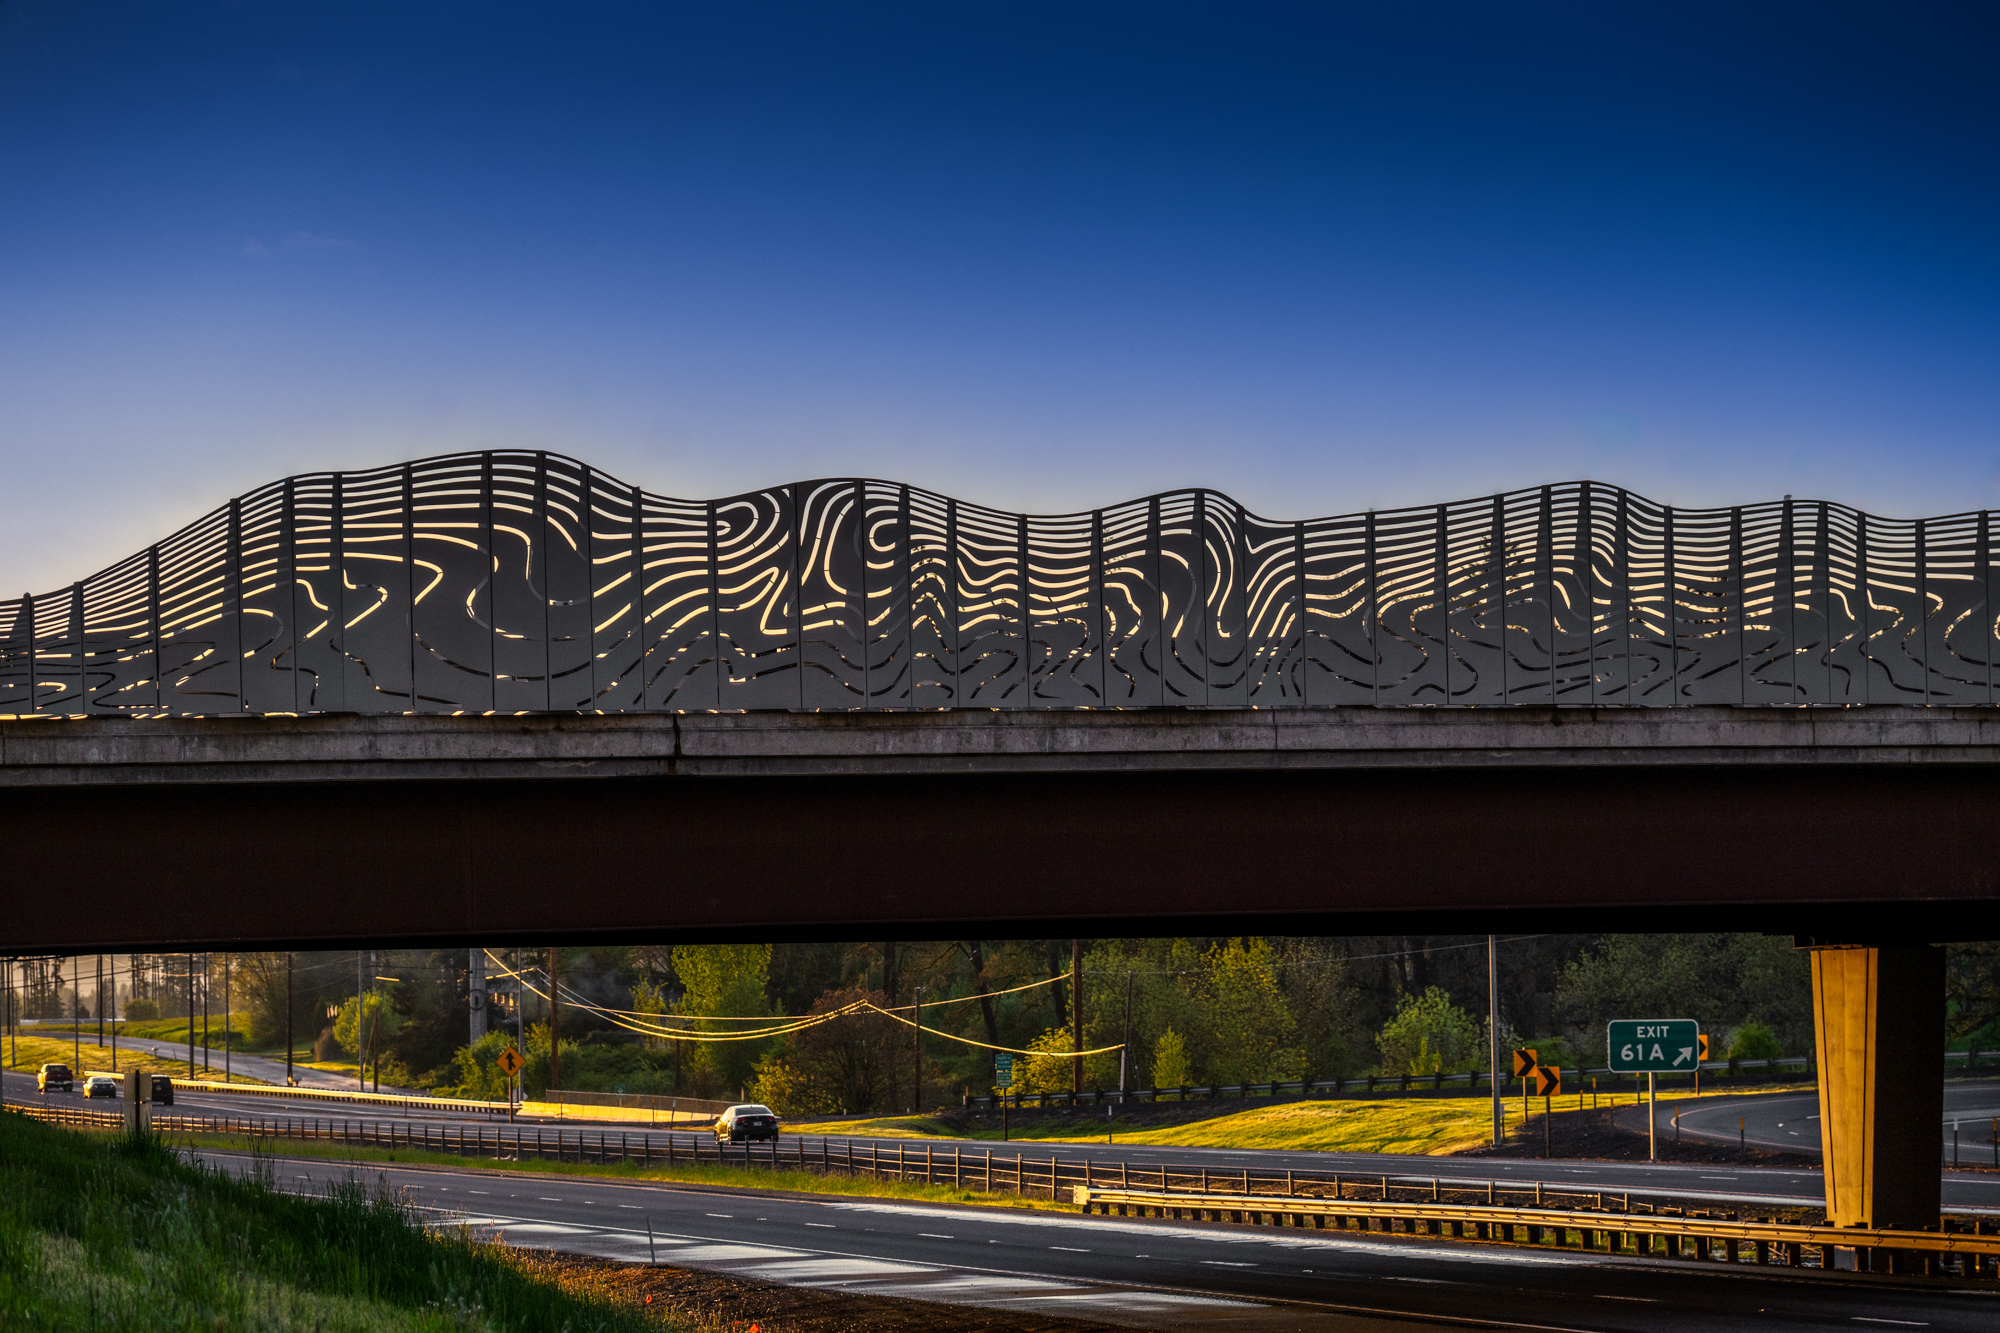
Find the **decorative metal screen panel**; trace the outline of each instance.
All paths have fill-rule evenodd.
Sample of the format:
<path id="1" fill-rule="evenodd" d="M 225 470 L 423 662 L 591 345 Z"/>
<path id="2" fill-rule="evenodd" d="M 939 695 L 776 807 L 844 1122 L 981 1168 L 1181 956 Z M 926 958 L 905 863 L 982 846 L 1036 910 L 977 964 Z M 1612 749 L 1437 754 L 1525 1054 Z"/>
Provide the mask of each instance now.
<path id="1" fill-rule="evenodd" d="M 881 481 L 830 478 L 699 503 L 653 496 L 560 455 L 511 451 L 452 455 L 371 471 L 292 477 L 232 501 L 158 544 L 65 590 L 0 603 L 0 716 L 1054 708 L 1376 706 L 1992 705 L 1996 643 L 1991 512 L 1891 521 L 1820 501 L 1680 511 L 1596 482 L 1558 485 L 1442 505 L 1300 521 L 1264 520 L 1213 490 L 1173 492 L 1079 515 L 1020 516 Z"/>

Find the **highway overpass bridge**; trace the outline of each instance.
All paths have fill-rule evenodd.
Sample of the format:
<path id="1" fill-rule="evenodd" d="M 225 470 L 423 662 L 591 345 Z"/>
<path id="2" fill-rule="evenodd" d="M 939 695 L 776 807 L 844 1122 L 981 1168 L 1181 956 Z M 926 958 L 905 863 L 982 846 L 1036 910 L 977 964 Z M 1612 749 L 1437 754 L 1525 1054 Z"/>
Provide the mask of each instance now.
<path id="1" fill-rule="evenodd" d="M 655 496 L 555 454 L 488 452 L 271 483 L 69 589 L 0 603 L 0 830 L 6 831 L 10 950 L 32 952 L 405 942 L 1283 930 L 1767 929 L 1814 942 L 1825 1106 L 1831 1207 L 1842 1219 L 1886 1224 L 1937 1213 L 1926 1083 L 1939 1065 L 1943 972 L 1933 941 L 1988 934 L 2000 809 L 1992 514 L 1895 521 L 1816 501 L 1684 511 L 1587 481 L 1383 513 L 1275 522 L 1201 489 L 1060 517 L 1007 514 L 891 483 L 834 478 L 700 503 Z"/>

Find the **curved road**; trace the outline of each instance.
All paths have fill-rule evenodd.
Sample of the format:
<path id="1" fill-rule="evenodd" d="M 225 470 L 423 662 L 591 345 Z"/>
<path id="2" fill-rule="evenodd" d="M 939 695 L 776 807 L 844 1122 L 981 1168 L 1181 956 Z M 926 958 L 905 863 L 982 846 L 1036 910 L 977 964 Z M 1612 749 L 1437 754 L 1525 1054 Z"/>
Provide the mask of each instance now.
<path id="1" fill-rule="evenodd" d="M 1818 1099 L 1816 1092 L 1725 1096 L 1682 1100 L 1658 1105 L 1658 1132 L 1665 1143 L 1674 1135 L 1674 1115 L 1679 1114 L 1679 1131 L 1683 1137 L 1818 1155 L 1821 1151 Z M 1951 1163 L 1953 1126 L 1958 1126 L 1959 1163 L 1967 1167 L 2000 1165 L 1994 1140 L 1994 1120 L 2000 1117 L 2000 1079 L 1947 1082 L 1940 1131 L 1941 1162 Z M 1643 1135 L 1646 1128 L 1645 1107 L 1637 1106 L 1618 1111 L 1619 1126 Z"/>

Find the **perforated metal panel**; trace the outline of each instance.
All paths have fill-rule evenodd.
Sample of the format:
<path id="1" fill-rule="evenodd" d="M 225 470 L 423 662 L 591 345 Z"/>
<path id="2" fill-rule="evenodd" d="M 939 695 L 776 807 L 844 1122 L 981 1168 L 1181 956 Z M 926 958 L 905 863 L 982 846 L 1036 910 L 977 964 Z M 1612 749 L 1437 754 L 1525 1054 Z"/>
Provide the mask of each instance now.
<path id="1" fill-rule="evenodd" d="M 1299 521 L 1262 519 L 1214 490 L 1172 492 L 1086 513 L 1024 517 L 881 481 L 830 478 L 703 502 L 656 497 L 557 454 L 499 451 L 444 456 L 383 469 L 292 477 L 227 503 L 159 544 L 69 588 L 0 603 L 0 715 L 575 712 L 997 708 L 1380 706 L 1992 705 L 1995 631 L 1991 513 L 1892 521 L 1819 501 L 1679 511 L 1597 482 L 1559 485 L 1434 506 Z"/>

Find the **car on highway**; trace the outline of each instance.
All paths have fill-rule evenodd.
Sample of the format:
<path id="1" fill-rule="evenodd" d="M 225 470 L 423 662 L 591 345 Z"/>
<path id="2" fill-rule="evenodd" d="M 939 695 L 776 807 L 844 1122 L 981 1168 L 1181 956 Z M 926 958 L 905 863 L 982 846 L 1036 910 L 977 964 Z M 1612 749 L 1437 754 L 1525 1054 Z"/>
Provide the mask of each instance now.
<path id="1" fill-rule="evenodd" d="M 93 1073 L 87 1075 L 84 1081 L 83 1095 L 87 1098 L 106 1098 L 117 1099 L 120 1094 L 120 1083 L 116 1076 L 106 1073 Z"/>
<path id="2" fill-rule="evenodd" d="M 41 1066 L 37 1075 L 37 1091 L 44 1095 L 52 1091 L 70 1092 L 74 1090 L 74 1077 L 68 1065 L 60 1063 L 48 1063 Z"/>
<path id="3" fill-rule="evenodd" d="M 153 1104 L 170 1105 L 174 1104 L 174 1093 L 171 1077 L 164 1075 L 151 1075 L 150 1080 L 150 1099 Z"/>
<path id="4" fill-rule="evenodd" d="M 717 1141 L 735 1143 L 758 1139 L 768 1139 L 775 1142 L 780 1138 L 779 1118 L 766 1106 L 759 1104 L 738 1104 L 727 1108 L 718 1118 L 715 1129 Z"/>

